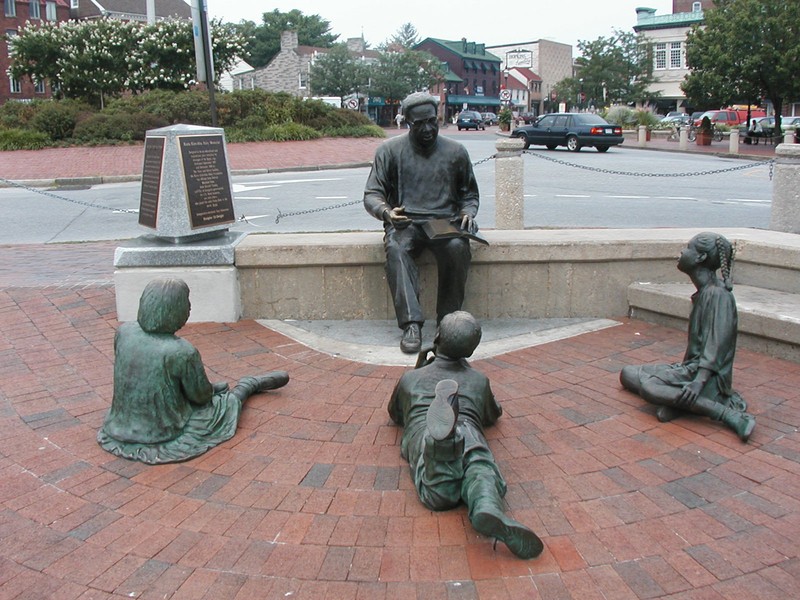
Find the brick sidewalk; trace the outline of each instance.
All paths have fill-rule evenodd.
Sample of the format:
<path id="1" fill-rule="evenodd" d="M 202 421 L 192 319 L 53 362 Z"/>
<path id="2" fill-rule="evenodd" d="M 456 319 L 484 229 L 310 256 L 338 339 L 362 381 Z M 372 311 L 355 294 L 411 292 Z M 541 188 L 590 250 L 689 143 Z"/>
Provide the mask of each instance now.
<path id="1" fill-rule="evenodd" d="M 686 339 L 680 331 L 623 319 L 620 326 L 474 363 L 489 376 L 505 414 L 488 433 L 490 444 L 509 483 L 508 509 L 542 536 L 547 547 L 539 559 L 524 562 L 472 531 L 463 508 L 435 514 L 419 504 L 399 448 L 400 430 L 390 423 L 384 406 L 403 368 L 371 366 L 323 355 L 251 322 L 188 325 L 182 334 L 200 349 L 212 380 L 234 380 L 247 373 L 286 368 L 293 378 L 285 388 L 251 398 L 234 439 L 187 463 L 152 467 L 115 458 L 100 449 L 94 438 L 110 403 L 115 320 L 113 287 L 89 283 L 105 276 L 102 268 L 91 270 L 89 257 L 104 258 L 110 246 L 47 245 L 70 273 L 54 286 L 34 275 L 11 282 L 4 276 L 0 297 L 0 533 L 0 598 L 142 599 L 359 598 L 545 599 L 786 599 L 796 596 L 800 577 L 800 365 L 739 350 L 733 380 L 759 421 L 751 441 L 745 445 L 718 424 L 690 417 L 661 425 L 641 400 L 619 388 L 618 371 L 626 364 L 681 358 Z M 36 254 L 16 254 L 17 267 L 36 261 Z M 20 248 L 0 248 L 3 261 Z"/>

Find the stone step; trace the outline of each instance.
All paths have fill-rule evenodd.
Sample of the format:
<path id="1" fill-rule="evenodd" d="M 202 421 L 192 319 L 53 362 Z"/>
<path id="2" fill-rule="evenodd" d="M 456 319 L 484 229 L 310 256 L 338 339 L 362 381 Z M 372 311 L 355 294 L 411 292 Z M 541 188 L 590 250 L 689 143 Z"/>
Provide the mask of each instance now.
<path id="1" fill-rule="evenodd" d="M 800 294 L 786 292 L 745 285 L 735 285 L 733 291 L 737 303 L 739 327 L 738 346 L 743 347 L 800 363 Z M 631 284 L 628 288 L 629 315 L 634 318 L 669 326 L 686 329 L 691 308 L 691 295 L 696 291 L 692 284 L 639 282 Z"/>

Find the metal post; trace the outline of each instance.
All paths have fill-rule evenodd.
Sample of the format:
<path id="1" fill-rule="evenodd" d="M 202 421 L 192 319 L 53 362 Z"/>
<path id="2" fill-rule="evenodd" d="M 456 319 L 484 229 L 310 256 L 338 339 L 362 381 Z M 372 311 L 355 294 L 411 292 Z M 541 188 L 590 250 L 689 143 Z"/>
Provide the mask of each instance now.
<path id="1" fill-rule="evenodd" d="M 211 115 L 211 122 L 213 127 L 217 127 L 217 109 L 215 101 L 214 70 L 212 53 L 210 45 L 210 36 L 206 8 L 206 0 L 201 0 L 200 7 L 201 34 L 205 63 L 206 84 L 208 89 Z"/>

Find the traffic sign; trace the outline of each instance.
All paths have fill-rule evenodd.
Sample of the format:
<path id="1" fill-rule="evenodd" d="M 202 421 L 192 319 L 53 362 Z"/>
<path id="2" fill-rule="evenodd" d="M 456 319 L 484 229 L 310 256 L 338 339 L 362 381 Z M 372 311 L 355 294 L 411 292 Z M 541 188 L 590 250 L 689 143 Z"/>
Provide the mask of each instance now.
<path id="1" fill-rule="evenodd" d="M 358 99 L 353 98 L 346 100 L 346 107 L 349 109 L 354 110 L 358 109 L 359 104 Z"/>
<path id="2" fill-rule="evenodd" d="M 500 93 L 500 99 L 504 101 L 507 101 L 511 99 L 511 91 L 507 89 L 503 89 Z"/>

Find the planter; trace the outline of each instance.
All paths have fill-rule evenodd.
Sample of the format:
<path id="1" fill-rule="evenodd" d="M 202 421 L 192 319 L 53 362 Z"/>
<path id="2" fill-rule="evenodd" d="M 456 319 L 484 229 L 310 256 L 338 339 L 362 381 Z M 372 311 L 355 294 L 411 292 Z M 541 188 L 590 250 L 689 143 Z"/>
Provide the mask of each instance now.
<path id="1" fill-rule="evenodd" d="M 510 129 L 510 123 L 499 122 L 499 127 L 500 131 L 509 131 Z"/>
<path id="2" fill-rule="evenodd" d="M 696 145 L 711 145 L 712 135 L 710 131 L 698 130 L 696 137 Z"/>

